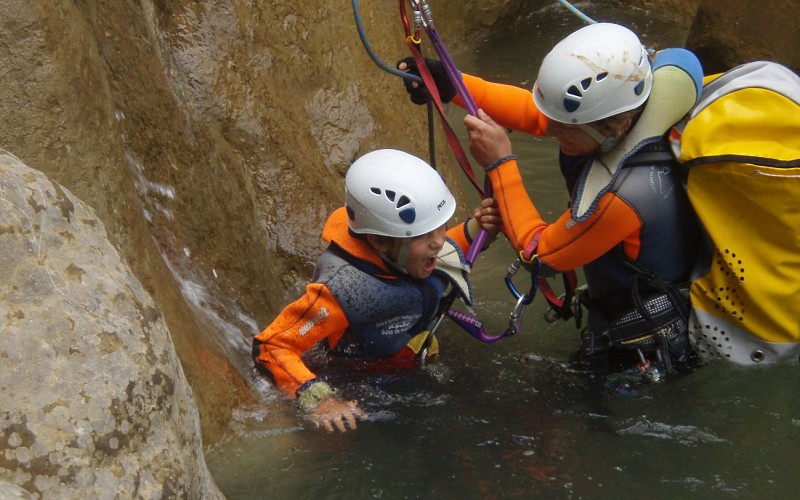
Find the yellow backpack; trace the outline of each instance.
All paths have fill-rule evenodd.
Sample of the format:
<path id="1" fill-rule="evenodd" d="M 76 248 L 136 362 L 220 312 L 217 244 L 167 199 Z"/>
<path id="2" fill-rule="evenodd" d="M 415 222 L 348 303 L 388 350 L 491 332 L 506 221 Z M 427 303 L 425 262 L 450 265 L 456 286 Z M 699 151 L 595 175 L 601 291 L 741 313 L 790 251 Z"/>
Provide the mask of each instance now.
<path id="1" fill-rule="evenodd" d="M 706 78 L 700 99 L 687 118 L 676 126 L 670 136 L 675 155 L 686 169 L 688 195 L 707 235 L 709 253 L 698 262 L 690 289 L 691 303 L 689 334 L 693 346 L 702 357 L 720 358 L 741 364 L 752 364 L 797 359 L 800 354 L 800 77 L 777 63 L 758 61 L 739 66 L 725 73 Z"/>

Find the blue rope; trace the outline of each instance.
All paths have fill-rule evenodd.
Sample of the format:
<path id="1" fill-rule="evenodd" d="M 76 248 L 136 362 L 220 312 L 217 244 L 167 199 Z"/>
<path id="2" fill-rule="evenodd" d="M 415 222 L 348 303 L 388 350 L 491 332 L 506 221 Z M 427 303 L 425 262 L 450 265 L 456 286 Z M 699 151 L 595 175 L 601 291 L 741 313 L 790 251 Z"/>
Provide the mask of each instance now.
<path id="1" fill-rule="evenodd" d="M 358 11 L 359 8 L 357 0 L 352 1 L 355 22 L 358 30 L 359 36 L 366 51 L 375 64 L 385 71 L 396 76 L 406 79 L 410 79 L 419 83 L 423 83 L 422 78 L 415 75 L 404 72 L 389 66 L 378 58 L 372 49 L 367 37 L 361 21 L 361 17 Z"/>
<path id="2" fill-rule="evenodd" d="M 571 4 L 565 0 L 558 0 L 561 4 L 569 9 L 569 10 L 588 24 L 594 24 L 598 22 L 592 19 L 583 13 Z"/>

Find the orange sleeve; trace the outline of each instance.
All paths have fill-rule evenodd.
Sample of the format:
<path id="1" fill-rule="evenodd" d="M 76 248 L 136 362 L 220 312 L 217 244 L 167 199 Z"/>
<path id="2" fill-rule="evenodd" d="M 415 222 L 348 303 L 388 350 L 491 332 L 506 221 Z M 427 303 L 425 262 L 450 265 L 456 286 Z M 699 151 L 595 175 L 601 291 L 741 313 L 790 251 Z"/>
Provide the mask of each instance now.
<path id="1" fill-rule="evenodd" d="M 487 173 L 491 181 L 493 189 L 493 195 L 496 201 L 502 217 L 504 232 L 513 247 L 518 251 L 523 250 L 536 234 L 543 230 L 548 225 L 542 219 L 538 211 L 528 195 L 518 168 L 516 160 L 510 160 Z"/>
<path id="2" fill-rule="evenodd" d="M 447 230 L 447 237 L 453 240 L 458 245 L 462 252 L 466 254 L 470 248 L 471 242 L 470 240 L 474 235 L 467 236 L 466 222 L 463 222 L 452 228 Z"/>
<path id="3" fill-rule="evenodd" d="M 544 114 L 540 113 L 534 102 L 532 93 L 526 89 L 510 85 L 489 82 L 480 78 L 466 74 L 461 74 L 464 82 L 477 106 L 482 109 L 499 124 L 506 128 L 524 132 L 536 136 L 545 136 L 549 120 Z M 452 102 L 463 107 L 460 97 L 456 96 Z"/>
<path id="4" fill-rule="evenodd" d="M 316 377 L 302 361 L 301 355 L 323 339 L 327 339 L 332 348 L 341 338 L 349 325 L 348 321 L 336 300 L 325 285 L 320 283 L 309 283 L 306 288 L 306 295 L 285 307 L 276 319 L 263 331 L 255 337 L 258 347 L 256 362 L 268 370 L 273 376 L 276 384 L 281 391 L 291 398 L 295 398 L 297 389 L 304 383 Z"/>
<path id="5" fill-rule="evenodd" d="M 592 215 L 582 222 L 577 222 L 572 219 L 570 211 L 564 212 L 555 223 L 549 225 L 544 221 L 525 190 L 516 160 L 510 160 L 488 173 L 503 221 L 505 233 L 515 250 L 522 251 L 537 233 L 541 232 L 537 252 L 541 262 L 551 268 L 561 272 L 578 268 L 595 260 L 609 251 L 621 242 L 627 255 L 635 259 L 638 255 L 641 220 L 633 208 L 613 193 L 604 194 Z"/>

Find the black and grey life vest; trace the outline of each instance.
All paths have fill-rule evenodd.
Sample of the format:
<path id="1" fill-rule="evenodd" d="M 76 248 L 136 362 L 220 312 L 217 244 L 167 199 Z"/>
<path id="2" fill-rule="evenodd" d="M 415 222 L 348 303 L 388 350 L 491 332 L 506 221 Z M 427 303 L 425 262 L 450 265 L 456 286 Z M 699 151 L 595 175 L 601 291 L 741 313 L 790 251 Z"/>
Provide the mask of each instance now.
<path id="1" fill-rule="evenodd" d="M 687 281 L 700 243 L 699 225 L 683 188 L 681 172 L 675 159 L 670 153 L 666 135 L 669 129 L 687 113 L 695 103 L 701 87 L 702 70 L 692 54 L 682 49 L 670 49 L 659 54 L 653 64 L 654 77 L 653 90 L 636 124 L 614 150 L 591 158 L 583 168 L 574 188 L 571 207 L 573 219 L 583 221 L 593 214 L 602 196 L 609 192 L 614 193 L 635 210 L 641 220 L 640 247 L 635 264 L 673 283 Z M 619 257 L 623 253 L 618 246 L 583 268 L 595 311 L 589 318 L 589 329 L 602 327 L 603 322 L 610 322 L 630 308 L 637 299 L 631 295 L 632 283 L 636 272 Z M 645 288 L 639 292 L 645 294 L 650 291 Z"/>
<path id="2" fill-rule="evenodd" d="M 337 300 L 349 322 L 348 330 L 332 351 L 336 354 L 351 357 L 378 358 L 389 357 L 401 350 L 417 334 L 429 328 L 431 323 L 437 315 L 441 299 L 453 281 L 445 270 L 437 268 L 427 279 L 420 280 L 401 273 L 389 276 L 383 270 L 371 263 L 355 258 L 334 243 L 325 250 L 318 261 L 312 281 L 325 284 Z M 464 260 L 453 241 L 448 241 L 448 248 L 456 253 L 455 259 Z"/>

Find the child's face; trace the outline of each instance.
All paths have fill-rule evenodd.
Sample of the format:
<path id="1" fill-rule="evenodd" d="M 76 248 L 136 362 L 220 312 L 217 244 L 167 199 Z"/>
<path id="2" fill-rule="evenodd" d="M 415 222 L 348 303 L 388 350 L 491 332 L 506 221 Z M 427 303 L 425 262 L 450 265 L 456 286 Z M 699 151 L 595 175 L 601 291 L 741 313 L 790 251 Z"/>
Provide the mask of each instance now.
<path id="1" fill-rule="evenodd" d="M 445 242 L 446 232 L 445 226 L 443 225 L 438 228 L 425 234 L 412 238 L 409 245 L 406 267 L 407 272 L 412 278 L 423 279 L 427 277 L 432 273 L 436 266 L 436 259 Z M 390 247 L 384 252 L 396 263 L 402 246 L 403 240 L 399 238 L 395 238 L 391 240 Z"/>

